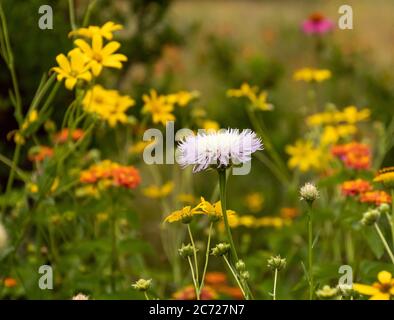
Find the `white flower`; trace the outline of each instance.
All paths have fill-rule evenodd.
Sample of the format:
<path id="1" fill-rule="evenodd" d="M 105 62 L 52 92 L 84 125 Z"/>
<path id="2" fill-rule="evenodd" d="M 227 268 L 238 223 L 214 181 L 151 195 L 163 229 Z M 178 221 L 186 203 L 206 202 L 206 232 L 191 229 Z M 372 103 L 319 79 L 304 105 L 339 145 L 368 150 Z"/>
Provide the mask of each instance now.
<path id="1" fill-rule="evenodd" d="M 4 249 L 5 249 L 7 245 L 8 239 L 7 233 L 3 225 L 0 222 L 0 252 Z"/>
<path id="2" fill-rule="evenodd" d="M 89 300 L 89 297 L 88 296 L 81 293 L 79 293 L 73 297 L 72 300 Z"/>
<path id="3" fill-rule="evenodd" d="M 223 131 L 200 133 L 196 135 L 189 135 L 180 142 L 178 148 L 180 155 L 177 162 L 183 167 L 190 165 L 194 165 L 193 172 L 198 172 L 207 169 L 211 164 L 217 168 L 224 167 L 228 167 L 233 164 L 237 165 L 242 164 L 251 160 L 251 156 L 255 151 L 264 149 L 262 143 L 253 131 L 249 130 L 243 130 L 240 134 L 238 129 L 228 129 Z"/>
<path id="4" fill-rule="evenodd" d="M 304 186 L 300 188 L 300 199 L 308 202 L 312 202 L 319 198 L 319 192 L 315 185 L 312 183 L 309 182 L 304 185 Z"/>

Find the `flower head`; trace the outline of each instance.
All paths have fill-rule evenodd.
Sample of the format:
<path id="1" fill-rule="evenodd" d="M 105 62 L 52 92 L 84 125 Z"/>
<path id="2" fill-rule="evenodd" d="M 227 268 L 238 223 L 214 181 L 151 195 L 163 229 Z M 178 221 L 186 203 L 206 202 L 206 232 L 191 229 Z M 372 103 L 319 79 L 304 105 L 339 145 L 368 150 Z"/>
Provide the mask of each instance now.
<path id="1" fill-rule="evenodd" d="M 181 107 L 184 107 L 188 105 L 192 100 L 197 98 L 199 96 L 199 92 L 195 91 L 190 91 L 192 92 L 186 91 L 179 91 L 179 92 L 172 94 L 166 96 L 167 102 L 173 105 L 176 104 Z"/>
<path id="2" fill-rule="evenodd" d="M 380 170 L 374 179 L 374 182 L 379 182 L 383 183 L 383 185 L 387 187 L 392 188 L 394 187 L 394 167 L 388 167 Z"/>
<path id="3" fill-rule="evenodd" d="M 268 95 L 267 91 L 260 91 L 259 93 L 259 88 L 256 86 L 251 87 L 248 83 L 243 83 L 239 89 L 230 89 L 226 92 L 228 97 L 234 97 L 238 98 L 245 97 L 249 100 L 253 109 L 264 111 L 268 111 L 273 110 L 274 106 L 267 101 Z"/>
<path id="4" fill-rule="evenodd" d="M 370 300 L 390 300 L 390 296 L 394 296 L 394 280 L 391 273 L 387 271 L 380 271 L 377 276 L 378 280 L 371 285 L 357 284 L 353 284 L 353 289 L 359 293 L 363 295 L 371 296 Z"/>
<path id="5" fill-rule="evenodd" d="M 143 99 L 144 105 L 142 109 L 142 113 L 150 113 L 152 116 L 153 123 L 161 123 L 166 126 L 167 121 L 171 121 L 175 120 L 175 116 L 171 113 L 173 110 L 173 104 L 169 102 L 165 95 L 158 95 L 155 90 L 151 90 L 149 95 L 143 95 Z"/>
<path id="6" fill-rule="evenodd" d="M 303 68 L 298 70 L 294 73 L 293 78 L 296 81 L 313 82 L 317 82 L 319 83 L 331 78 L 331 71 L 326 69 L 317 69 L 307 68 Z"/>
<path id="7" fill-rule="evenodd" d="M 123 25 L 117 24 L 111 21 L 108 21 L 110 22 L 106 22 L 102 27 L 96 26 L 90 26 L 86 28 L 80 28 L 70 32 L 68 36 L 79 36 L 89 38 L 93 38 L 94 35 L 99 35 L 103 37 L 108 40 L 112 40 L 113 36 L 113 32 L 123 29 Z"/>
<path id="8" fill-rule="evenodd" d="M 302 31 L 307 34 L 314 34 L 321 35 L 330 32 L 334 27 L 334 23 L 330 20 L 325 17 L 320 13 L 314 13 L 309 16 L 309 18 L 302 23 Z"/>
<path id="9" fill-rule="evenodd" d="M 322 153 L 320 149 L 313 146 L 311 141 L 297 140 L 294 145 L 289 145 L 285 148 L 286 153 L 290 155 L 290 158 L 287 165 L 291 168 L 299 168 L 303 173 L 312 169 L 320 169 L 322 164 Z"/>
<path id="10" fill-rule="evenodd" d="M 391 203 L 391 196 L 387 193 L 385 191 L 379 190 L 375 190 L 377 191 L 369 191 L 362 194 L 361 194 L 360 198 L 360 202 L 374 204 L 378 206 L 384 203 Z"/>
<path id="11" fill-rule="evenodd" d="M 268 266 L 271 270 L 275 270 L 275 269 L 279 271 L 285 268 L 286 266 L 286 259 L 282 258 L 281 257 L 279 254 L 278 256 L 274 256 L 270 257 L 267 262 L 268 262 Z"/>
<path id="12" fill-rule="evenodd" d="M 79 39 L 75 40 L 75 44 L 83 53 L 86 56 L 93 75 L 97 77 L 101 72 L 103 67 L 108 67 L 112 68 L 121 69 L 122 67 L 122 62 L 127 61 L 127 56 L 115 52 L 120 48 L 120 43 L 115 41 L 111 41 L 104 46 L 102 36 L 99 34 L 94 34 L 92 38 L 92 43 L 90 46 L 85 40 Z"/>
<path id="13" fill-rule="evenodd" d="M 73 299 L 71 300 L 89 300 L 89 296 L 86 295 L 81 293 L 79 293 L 71 298 Z"/>
<path id="14" fill-rule="evenodd" d="M 341 185 L 341 193 L 347 196 L 354 196 L 365 193 L 366 192 L 371 190 L 372 188 L 371 184 L 367 181 L 362 179 L 358 179 L 354 180 L 346 181 Z"/>
<path id="15" fill-rule="evenodd" d="M 54 142 L 62 144 L 67 142 L 70 137 L 71 142 L 72 141 L 77 141 L 84 137 L 84 131 L 81 129 L 69 130 L 68 128 L 64 128 L 54 136 Z"/>
<path id="16" fill-rule="evenodd" d="M 263 146 L 260 140 L 252 130 L 243 130 L 240 134 L 238 129 L 228 129 L 223 132 L 218 132 L 200 133 L 196 135 L 189 135 L 180 143 L 178 147 L 180 154 L 178 161 L 181 166 L 185 167 L 189 165 L 194 165 L 193 172 L 198 172 L 206 169 L 210 166 L 218 168 L 226 168 L 234 164 L 236 165 L 251 161 L 251 155 L 258 150 L 262 150 Z"/>
<path id="17" fill-rule="evenodd" d="M 319 192 L 316 186 L 312 183 L 309 182 L 300 188 L 300 199 L 303 200 L 304 200 L 310 203 L 314 202 L 318 197 L 319 199 Z"/>
<path id="18" fill-rule="evenodd" d="M 181 222 L 186 224 L 190 223 L 192 219 L 194 214 L 195 214 L 195 210 L 190 206 L 187 206 L 179 210 L 174 211 L 166 217 L 164 221 L 169 223 L 181 221 Z"/>
<path id="19" fill-rule="evenodd" d="M 149 290 L 150 289 L 152 280 L 151 279 L 145 280 L 147 279 L 139 279 L 139 280 L 132 284 L 132 287 L 137 290 L 140 291 L 144 292 Z"/>
<path id="20" fill-rule="evenodd" d="M 28 159 L 33 162 L 41 162 L 48 158 L 50 158 L 52 157 L 54 152 L 53 148 L 46 146 L 41 145 L 43 146 L 38 146 L 32 147 L 29 151 L 28 155 Z"/>
<path id="21" fill-rule="evenodd" d="M 173 294 L 173 298 L 176 300 L 195 300 L 196 298 L 195 290 L 194 286 L 190 285 L 178 291 Z M 202 300 L 213 300 L 217 298 L 217 294 L 215 290 L 209 286 L 205 286 L 201 289 L 200 298 Z"/>
<path id="22" fill-rule="evenodd" d="M 169 181 L 162 186 L 152 185 L 145 188 L 142 191 L 145 196 L 149 198 L 162 198 L 168 196 L 173 190 L 175 185 L 173 181 Z"/>
<path id="23" fill-rule="evenodd" d="M 367 211 L 363 214 L 363 216 L 361 222 L 364 226 L 370 226 L 374 224 L 379 220 L 381 212 L 377 209 L 371 209 Z"/>
<path id="24" fill-rule="evenodd" d="M 346 144 L 336 145 L 331 148 L 331 153 L 342 161 L 347 168 L 360 170 L 370 168 L 371 164 L 371 153 L 370 148 L 368 145 L 356 142 L 352 142 Z"/>
<path id="25" fill-rule="evenodd" d="M 79 49 L 74 49 L 69 52 L 67 58 L 64 54 L 60 54 L 55 58 L 59 66 L 58 67 L 54 67 L 51 69 L 57 73 L 57 80 L 61 81 L 66 78 L 65 85 L 68 90 L 72 90 L 76 84 L 78 80 L 83 80 L 89 82 L 91 79 L 91 74 L 89 70 L 88 60 L 86 58 Z"/>
<path id="26" fill-rule="evenodd" d="M 339 290 L 338 288 L 334 287 L 333 288 L 328 285 L 324 285 L 323 288 L 316 291 L 316 295 L 319 299 L 326 300 L 333 300 L 337 298 L 338 298 Z"/>

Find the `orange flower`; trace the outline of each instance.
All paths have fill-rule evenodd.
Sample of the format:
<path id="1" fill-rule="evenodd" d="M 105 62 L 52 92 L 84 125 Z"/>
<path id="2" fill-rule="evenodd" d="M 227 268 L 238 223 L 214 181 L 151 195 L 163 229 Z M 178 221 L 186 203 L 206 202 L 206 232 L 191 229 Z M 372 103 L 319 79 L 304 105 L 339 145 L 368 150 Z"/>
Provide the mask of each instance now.
<path id="1" fill-rule="evenodd" d="M 371 154 L 369 146 L 365 144 L 355 142 L 351 142 L 351 143 L 333 146 L 331 150 L 332 154 L 337 157 L 343 162 L 345 166 L 351 169 L 369 169 L 371 165 Z"/>
<path id="2" fill-rule="evenodd" d="M 104 185 L 109 186 L 121 186 L 130 189 L 134 189 L 140 184 L 141 180 L 139 172 L 135 167 L 131 166 L 123 166 L 117 163 L 113 162 L 109 160 L 105 160 L 97 164 L 92 165 L 91 167 L 86 170 L 82 171 L 80 175 L 80 183 L 93 184 L 103 182 Z"/>
<path id="3" fill-rule="evenodd" d="M 65 128 L 63 129 L 55 135 L 54 140 L 55 143 L 63 143 L 67 142 L 70 133 L 68 128 Z M 82 129 L 76 129 L 71 133 L 70 138 L 73 141 L 77 141 L 83 137 L 84 133 Z"/>
<path id="4" fill-rule="evenodd" d="M 178 291 L 173 294 L 173 298 L 176 300 L 195 300 L 196 298 L 194 286 L 190 285 L 186 287 L 185 287 Z M 204 286 L 201 291 L 200 299 L 203 300 L 213 300 L 217 298 L 217 293 L 212 288 L 208 286 Z"/>
<path id="5" fill-rule="evenodd" d="M 210 285 L 214 285 L 225 284 L 227 281 L 227 276 L 225 273 L 221 272 L 208 272 L 205 277 L 205 282 Z"/>
<path id="6" fill-rule="evenodd" d="M 9 277 L 8 277 L 4 279 L 4 286 L 8 288 L 16 287 L 17 283 L 16 279 Z"/>
<path id="7" fill-rule="evenodd" d="M 371 191 L 361 194 L 360 201 L 360 202 L 365 203 L 370 203 L 378 205 L 385 203 L 391 203 L 391 196 L 387 193 L 383 191 Z"/>
<path id="8" fill-rule="evenodd" d="M 284 207 L 280 209 L 280 215 L 282 218 L 291 220 L 295 218 L 299 215 L 299 211 L 296 209 L 298 208 Z"/>
<path id="9" fill-rule="evenodd" d="M 216 288 L 214 289 L 218 292 L 226 296 L 228 296 L 237 300 L 241 300 L 244 299 L 242 292 L 239 287 L 232 287 L 227 285 L 223 285 Z"/>
<path id="10" fill-rule="evenodd" d="M 353 196 L 365 193 L 366 192 L 372 190 L 372 186 L 371 185 L 368 181 L 361 179 L 357 179 L 355 180 L 345 181 L 341 186 L 341 190 L 343 195 L 349 196 Z"/>
<path id="11" fill-rule="evenodd" d="M 31 148 L 28 155 L 28 159 L 33 162 L 40 162 L 44 160 L 53 156 L 53 149 L 47 146 L 38 146 Z"/>

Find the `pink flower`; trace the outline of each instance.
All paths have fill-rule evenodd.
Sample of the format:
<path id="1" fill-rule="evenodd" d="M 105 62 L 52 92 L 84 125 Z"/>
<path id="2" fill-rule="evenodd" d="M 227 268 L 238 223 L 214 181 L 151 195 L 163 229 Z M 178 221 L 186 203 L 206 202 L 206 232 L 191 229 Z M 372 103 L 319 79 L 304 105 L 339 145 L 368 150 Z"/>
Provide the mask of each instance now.
<path id="1" fill-rule="evenodd" d="M 318 34 L 318 35 L 327 33 L 334 29 L 334 23 L 319 13 L 314 13 L 306 20 L 302 23 L 302 29 L 304 33 L 309 34 Z"/>

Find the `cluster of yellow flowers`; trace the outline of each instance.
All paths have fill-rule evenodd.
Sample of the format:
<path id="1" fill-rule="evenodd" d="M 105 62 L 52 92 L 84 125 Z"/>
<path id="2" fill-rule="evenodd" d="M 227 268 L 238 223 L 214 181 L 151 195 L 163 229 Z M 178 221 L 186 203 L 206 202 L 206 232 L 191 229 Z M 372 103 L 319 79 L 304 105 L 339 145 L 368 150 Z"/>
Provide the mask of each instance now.
<path id="1" fill-rule="evenodd" d="M 108 90 L 99 85 L 95 85 L 92 89 L 88 90 L 82 102 L 84 110 L 87 112 L 96 114 L 99 118 L 108 122 L 111 127 L 115 127 L 119 123 L 127 123 L 128 119 L 126 113 L 129 108 L 135 105 L 135 101 L 130 97 L 126 95 L 120 95 L 117 90 Z"/>
<path id="2" fill-rule="evenodd" d="M 293 74 L 293 78 L 295 81 L 314 82 L 322 82 L 330 78 L 331 78 L 331 71 L 326 69 L 325 69 L 304 68 L 298 70 Z"/>
<path id="3" fill-rule="evenodd" d="M 266 91 L 260 91 L 257 86 L 251 86 L 247 83 L 243 83 L 239 89 L 231 89 L 227 90 L 227 97 L 234 97 L 239 98 L 244 97 L 248 99 L 252 108 L 258 110 L 264 111 L 268 111 L 273 110 L 273 105 L 267 102 L 268 94 Z"/>
<path id="4" fill-rule="evenodd" d="M 188 105 L 191 101 L 199 96 L 199 93 L 196 91 L 188 92 L 190 91 L 180 91 L 180 92 L 167 95 L 159 95 L 153 88 L 148 96 L 148 94 L 143 95 L 142 100 L 143 98 L 144 105 L 142 109 L 142 114 L 151 114 L 153 123 L 161 123 L 166 126 L 167 121 L 174 121 L 175 117 L 173 114 L 174 106 L 184 107 Z"/>
<path id="5" fill-rule="evenodd" d="M 169 195 L 173 190 L 175 185 L 173 181 L 170 181 L 161 186 L 153 185 L 151 185 L 143 189 L 142 191 L 145 196 L 152 199 L 163 198 Z"/>
<path id="6" fill-rule="evenodd" d="M 240 216 L 236 215 L 231 215 L 233 216 L 229 216 L 229 225 L 234 228 L 239 227 L 256 228 L 265 227 L 269 227 L 280 228 L 290 224 L 291 220 L 280 217 L 267 216 L 263 217 L 257 217 L 250 215 L 244 215 Z"/>
<path id="7" fill-rule="evenodd" d="M 332 110 L 320 113 L 317 113 L 307 117 L 306 122 L 309 127 L 318 128 L 320 133 L 315 144 L 310 140 L 299 140 L 293 145 L 286 146 L 286 152 L 291 156 L 288 163 L 289 167 L 293 169 L 297 167 L 302 171 L 315 170 L 319 170 L 326 167 L 326 166 L 332 158 L 330 152 L 327 152 L 327 147 L 335 144 L 342 139 L 354 136 L 358 132 L 357 123 L 368 119 L 370 115 L 370 110 L 366 108 L 359 110 L 354 106 L 349 106 L 341 110 Z"/>

